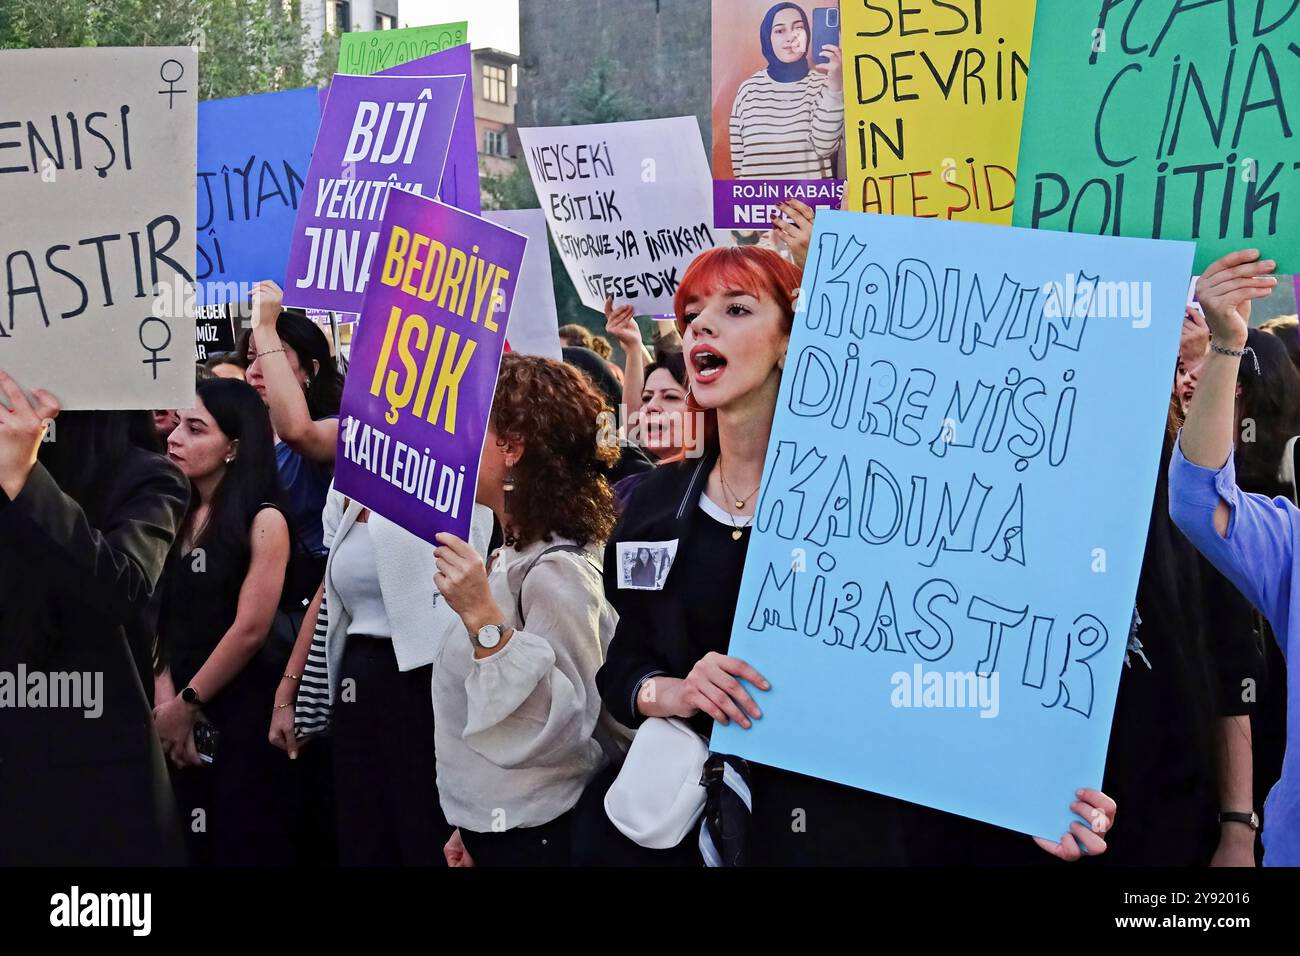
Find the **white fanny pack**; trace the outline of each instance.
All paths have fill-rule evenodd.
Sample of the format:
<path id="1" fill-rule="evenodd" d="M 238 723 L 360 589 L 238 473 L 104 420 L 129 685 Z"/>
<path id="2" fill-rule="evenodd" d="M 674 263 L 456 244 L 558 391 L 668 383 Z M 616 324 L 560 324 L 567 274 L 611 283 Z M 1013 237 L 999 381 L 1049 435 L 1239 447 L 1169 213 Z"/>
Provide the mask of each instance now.
<path id="1" fill-rule="evenodd" d="M 618 830 L 638 845 L 653 849 L 667 849 L 677 846 L 689 833 L 705 808 L 706 791 L 701 782 L 702 772 L 709 755 L 708 743 L 680 718 L 646 718 L 638 729 L 619 774 L 605 795 L 604 804 L 607 816 Z"/>

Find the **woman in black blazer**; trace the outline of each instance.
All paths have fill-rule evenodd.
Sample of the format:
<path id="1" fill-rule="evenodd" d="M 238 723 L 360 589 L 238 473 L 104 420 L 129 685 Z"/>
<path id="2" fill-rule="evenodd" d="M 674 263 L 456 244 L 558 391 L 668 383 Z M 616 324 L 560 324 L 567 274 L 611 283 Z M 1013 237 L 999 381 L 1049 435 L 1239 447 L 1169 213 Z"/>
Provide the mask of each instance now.
<path id="1" fill-rule="evenodd" d="M 705 413 L 706 454 L 698 460 L 663 465 L 646 476 L 629 498 L 605 552 L 606 595 L 619 613 L 617 628 L 596 681 L 606 707 L 617 721 L 634 728 L 647 717 L 684 718 L 700 736 L 709 737 L 714 721 L 750 728 L 759 719 L 768 680 L 747 663 L 727 654 L 749 538 L 801 281 L 801 271 L 769 249 L 746 247 L 709 249 L 692 261 L 674 300 L 692 389 L 691 406 Z M 890 865 L 904 862 L 900 801 L 749 761 L 750 816 L 743 858 L 750 865 Z M 644 851 L 602 823 L 598 801 L 613 775 L 608 773 L 583 795 L 587 811 L 578 844 L 580 862 L 700 864 L 697 828 L 672 851 Z M 1105 851 L 1104 833 L 1114 819 L 1114 802 L 1097 791 L 1087 791 L 1072 808 L 1094 826 L 1075 823 L 1059 843 L 1037 840 L 1041 848 L 1069 860 Z M 623 556 L 645 548 L 665 554 L 671 563 L 650 590 L 623 573 Z"/>
<path id="2" fill-rule="evenodd" d="M 692 408 L 709 408 L 704 457 L 665 464 L 645 476 L 627 501 L 620 522 L 605 549 L 606 596 L 619 612 L 619 624 L 596 682 L 612 717 L 635 728 L 648 716 L 680 716 L 707 739 L 715 720 L 736 720 L 746 726 L 760 715 L 761 693 L 747 694 L 739 680 L 763 690 L 767 682 L 746 663 L 727 655 L 753 512 L 790 332 L 799 271 L 770 249 L 714 249 L 697 258 L 686 274 L 677 300 L 679 326 L 686 334 L 686 362 L 693 393 Z M 754 865 L 899 864 L 903 859 L 901 823 L 897 802 L 827 781 L 750 763 L 753 806 L 747 859 Z M 598 799 L 613 777 L 611 770 L 584 799 L 588 808 L 578 849 L 580 862 L 650 865 L 701 865 L 697 827 L 673 851 L 642 850 L 601 822 Z M 645 586 L 632 568 L 625 574 L 619 552 L 637 555 L 647 548 L 664 553 L 671 566 Z"/>
<path id="3" fill-rule="evenodd" d="M 149 428 L 147 413 L 107 412 L 68 413 L 57 420 L 52 441 L 42 442 L 46 422 L 58 415 L 58 401 L 39 389 L 30 403 L 10 376 L 0 371 L 0 647 L 0 682 L 35 673 L 80 675 L 63 683 L 80 690 L 79 701 L 66 694 L 42 707 L 19 707 L 0 697 L 0 865 L 165 865 L 185 862 L 175 807 L 142 678 L 150 673 L 152 627 L 148 619 L 152 593 L 188 503 L 188 483 L 167 460 L 132 444 L 135 427 Z"/>

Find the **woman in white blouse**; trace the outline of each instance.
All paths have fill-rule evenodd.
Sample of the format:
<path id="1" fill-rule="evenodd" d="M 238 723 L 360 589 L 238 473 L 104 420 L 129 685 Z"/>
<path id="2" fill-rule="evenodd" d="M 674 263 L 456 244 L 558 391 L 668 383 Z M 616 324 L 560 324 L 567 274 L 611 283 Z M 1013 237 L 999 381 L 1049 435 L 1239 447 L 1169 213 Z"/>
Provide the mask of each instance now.
<path id="1" fill-rule="evenodd" d="M 604 718 L 594 679 L 617 619 L 604 597 L 600 567 L 601 549 L 615 522 L 613 496 L 604 472 L 619 450 L 598 444 L 598 417 L 606 404 L 578 371 L 548 359 L 506 354 L 501 367 L 477 485 L 477 501 L 493 510 L 506 539 L 485 567 L 473 546 L 452 535 L 438 535 L 435 583 L 455 617 L 447 613 L 434 660 L 432 683 L 439 797 L 448 822 L 457 829 L 445 849 L 451 865 L 568 865 L 572 812 L 589 780 L 601 769 L 621 730 Z"/>
<path id="2" fill-rule="evenodd" d="M 435 572 L 434 547 L 395 523 L 344 497 L 330 486 L 322 519 L 325 546 L 329 549 L 324 580 L 312 604 L 276 696 L 270 735 L 272 743 L 296 758 L 301 742 L 294 737 L 294 706 L 322 597 L 327 605 L 326 658 L 332 708 L 330 726 L 339 862 L 346 866 L 439 866 L 445 863 L 443 848 L 452 830 L 440 810 L 436 784 L 434 714 L 428 695 L 436 635 L 447 613 L 432 581 Z M 492 513 L 476 505 L 469 537 L 480 554 L 485 554 L 492 531 Z"/>

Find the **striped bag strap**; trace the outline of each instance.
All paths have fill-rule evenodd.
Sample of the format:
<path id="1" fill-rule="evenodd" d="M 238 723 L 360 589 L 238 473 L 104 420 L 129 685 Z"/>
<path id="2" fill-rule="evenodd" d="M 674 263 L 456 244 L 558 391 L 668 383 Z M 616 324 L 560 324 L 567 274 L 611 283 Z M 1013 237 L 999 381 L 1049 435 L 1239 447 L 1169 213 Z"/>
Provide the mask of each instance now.
<path id="1" fill-rule="evenodd" d="M 326 636 L 328 625 L 328 615 L 326 599 L 323 594 L 315 624 L 312 641 L 300 681 L 295 708 L 295 734 L 300 739 L 324 733 L 328 728 L 332 707 L 326 652 Z"/>

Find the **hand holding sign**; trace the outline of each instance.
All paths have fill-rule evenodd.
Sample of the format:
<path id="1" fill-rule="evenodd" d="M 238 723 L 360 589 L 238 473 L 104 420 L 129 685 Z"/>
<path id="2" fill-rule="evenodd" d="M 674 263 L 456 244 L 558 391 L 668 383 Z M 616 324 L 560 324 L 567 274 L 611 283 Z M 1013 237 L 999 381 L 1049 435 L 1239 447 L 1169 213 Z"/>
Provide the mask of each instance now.
<path id="1" fill-rule="evenodd" d="M 251 327 L 255 333 L 261 333 L 264 339 L 268 333 L 274 334 L 278 319 L 283 310 L 283 293 L 278 284 L 271 280 L 262 280 L 254 285 L 252 295 L 252 304 Z"/>
<path id="2" fill-rule="evenodd" d="M 815 215 L 813 208 L 797 199 L 793 198 L 779 204 L 777 208 L 786 218 L 773 218 L 773 231 L 788 247 L 795 265 L 802 269 L 806 263 Z"/>
<path id="3" fill-rule="evenodd" d="M 504 618 L 489 589 L 486 571 L 482 558 L 472 545 L 454 534 L 444 531 L 436 535 L 435 567 L 434 583 L 447 603 L 461 618 L 469 632 L 475 634 L 483 627 L 501 623 Z M 504 641 L 491 650 L 481 649 L 475 656 L 488 656 L 505 646 Z"/>
<path id="4" fill-rule="evenodd" d="M 1067 862 L 1074 862 L 1084 855 L 1097 856 L 1105 852 L 1107 847 L 1103 837 L 1113 826 L 1117 810 L 1116 802 L 1099 790 L 1083 788 L 1075 793 L 1080 799 L 1070 805 L 1070 810 L 1090 822 L 1087 827 L 1078 822 L 1072 822 L 1067 833 L 1063 834 L 1059 842 L 1054 842 L 1038 837 L 1033 838 L 1036 844 L 1045 851 Z"/>
<path id="5" fill-rule="evenodd" d="M 762 711 L 736 678 L 740 678 L 761 690 L 770 690 L 770 683 L 746 661 L 711 651 L 696 663 L 684 680 L 658 676 L 646 682 L 646 688 L 642 690 L 639 708 L 644 715 L 688 719 L 702 712 L 724 726 L 734 722 L 746 730 L 751 726 L 751 719 L 761 718 Z"/>
<path id="6" fill-rule="evenodd" d="M 604 312 L 606 319 L 606 332 L 615 338 L 626 353 L 630 355 L 642 347 L 642 339 L 640 331 L 636 323 L 634 306 L 627 302 L 615 309 L 613 295 L 606 298 Z"/>
<path id="7" fill-rule="evenodd" d="M 1228 254 L 1207 267 L 1197 283 L 1197 299 L 1201 304 L 1214 341 L 1228 348 L 1239 349 L 1244 346 L 1248 332 L 1252 300 L 1269 296 L 1278 280 L 1270 274 L 1277 268 L 1274 260 L 1260 260 L 1259 250 L 1243 250 Z"/>
<path id="8" fill-rule="evenodd" d="M 3 393 L 3 400 L 0 404 L 0 488 L 12 501 L 20 494 L 37 459 L 37 454 L 48 423 L 59 414 L 60 404 L 54 396 L 42 389 L 33 390 L 34 406 L 27 398 L 12 377 L 0 369 L 0 389 Z"/>

